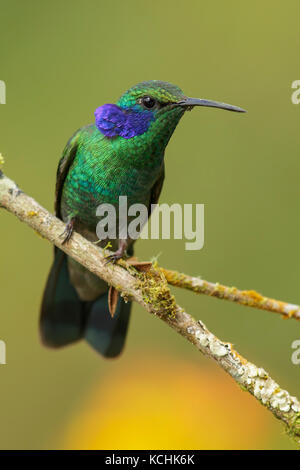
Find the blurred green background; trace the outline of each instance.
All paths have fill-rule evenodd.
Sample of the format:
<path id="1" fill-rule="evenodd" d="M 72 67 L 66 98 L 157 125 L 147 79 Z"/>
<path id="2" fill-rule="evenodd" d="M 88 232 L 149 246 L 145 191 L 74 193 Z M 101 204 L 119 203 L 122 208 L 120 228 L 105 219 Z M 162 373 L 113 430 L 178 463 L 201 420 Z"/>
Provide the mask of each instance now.
<path id="1" fill-rule="evenodd" d="M 266 295 L 295 303 L 300 303 L 299 134 L 300 107 L 291 103 L 291 83 L 299 78 L 299 1 L 208 2 L 188 1 L 180 4 L 170 0 L 152 1 L 53 0 L 35 1 L 0 0 L 0 77 L 7 85 L 7 105 L 0 105 L 0 151 L 6 157 L 4 172 L 50 211 L 53 207 L 56 168 L 63 146 L 76 129 L 93 121 L 94 110 L 98 105 L 115 101 L 127 88 L 140 81 L 152 79 L 166 80 L 178 85 L 190 96 L 214 99 L 242 106 L 248 110 L 247 116 L 208 109 L 197 109 L 183 118 L 169 144 L 166 155 L 166 180 L 160 202 L 205 203 L 205 246 L 200 252 L 184 251 L 184 241 L 139 241 L 135 252 L 143 260 L 161 253 L 159 261 L 164 266 L 244 289 L 253 288 Z M 281 425 L 251 397 L 246 397 L 226 375 L 170 329 L 135 305 L 125 352 L 119 360 L 104 362 L 84 342 L 57 352 L 41 347 L 38 331 L 39 304 L 52 257 L 51 246 L 9 214 L 1 212 L 0 285 L 1 298 L 0 337 L 7 345 L 7 365 L 0 366 L 0 449 L 78 448 L 85 447 L 135 448 L 139 445 L 162 448 L 293 448 Z M 221 338 L 234 343 L 239 352 L 271 373 L 274 378 L 294 395 L 299 395 L 300 367 L 291 363 L 291 343 L 300 337 L 300 323 L 284 321 L 277 315 L 174 289 L 177 300 Z M 216 438 L 213 429 L 200 427 L 203 409 L 209 414 L 217 410 L 221 425 L 228 435 L 236 436 L 229 443 Z M 199 403 L 197 430 L 190 436 L 192 413 L 184 414 L 186 405 L 199 392 L 210 398 Z M 101 414 L 106 409 L 114 410 L 114 422 L 98 420 L 93 428 L 82 421 L 90 406 Z M 154 416 L 150 413 L 133 427 L 132 418 L 138 419 L 135 393 L 146 396 L 144 408 L 160 411 Z M 164 388 L 158 377 L 165 372 L 186 386 L 179 398 L 176 380 Z M 177 400 L 174 412 L 165 416 L 164 401 Z M 120 440 L 119 429 L 128 429 L 125 441 Z M 234 421 L 239 415 L 245 418 L 233 430 Z M 155 438 L 163 422 L 165 435 Z M 182 430 L 179 440 L 173 435 L 177 426 Z M 122 395 L 125 388 L 131 387 L 126 401 Z M 107 442 L 94 437 L 101 433 L 107 437 Z M 229 407 L 232 418 L 221 414 Z M 107 396 L 115 398 L 107 409 Z M 118 422 L 121 411 L 128 417 Z"/>

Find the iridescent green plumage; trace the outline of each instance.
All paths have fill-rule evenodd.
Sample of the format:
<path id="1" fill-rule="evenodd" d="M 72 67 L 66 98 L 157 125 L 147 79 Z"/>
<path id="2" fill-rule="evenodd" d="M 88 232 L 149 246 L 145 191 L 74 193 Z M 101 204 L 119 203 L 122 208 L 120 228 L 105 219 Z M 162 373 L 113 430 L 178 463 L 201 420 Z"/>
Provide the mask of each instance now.
<path id="1" fill-rule="evenodd" d="M 229 105 L 187 98 L 178 87 L 165 82 L 152 81 L 139 84 L 133 87 L 122 96 L 116 105 L 104 105 L 95 111 L 96 124 L 92 124 L 77 131 L 67 144 L 58 167 L 56 190 L 56 215 L 67 223 L 67 241 L 74 229 L 91 241 L 97 241 L 96 226 L 99 221 L 95 211 L 100 204 L 109 203 L 118 210 L 119 196 L 127 196 L 128 206 L 138 203 L 146 205 L 150 209 L 151 205 L 158 201 L 164 178 L 164 152 L 169 140 L 185 110 L 190 109 L 195 106 L 213 106 L 235 111 L 243 111 Z M 108 286 L 104 282 L 77 263 L 56 250 L 55 260 L 46 287 L 42 306 L 41 331 L 45 343 L 51 346 L 60 346 L 84 337 L 100 352 L 107 356 L 115 356 L 122 350 L 129 317 L 130 307 L 120 298 L 117 308 L 117 313 L 112 320 L 108 314 L 107 295 Z M 117 240 L 111 240 L 113 248 L 116 252 L 113 261 L 122 256 L 126 249 L 131 253 L 133 240 Z"/>
<path id="2" fill-rule="evenodd" d="M 63 218 L 67 219 L 68 215 L 79 214 L 79 217 L 85 224 L 95 226 L 95 211 L 100 202 L 106 202 L 117 205 L 119 195 L 128 195 L 128 205 L 139 202 L 145 204 L 149 203 L 151 189 L 163 171 L 163 160 L 165 148 L 176 126 L 184 112 L 182 108 L 177 107 L 167 110 L 163 107 L 156 111 L 154 119 L 147 132 L 127 140 L 120 136 L 110 139 L 101 134 L 95 125 L 91 125 L 78 131 L 67 146 L 63 160 L 73 153 L 76 146 L 76 155 L 69 169 L 64 186 L 62 196 L 62 208 Z M 121 107 L 127 109 L 136 104 L 140 97 L 150 94 L 163 104 L 181 99 L 184 95 L 179 88 L 168 84 L 168 89 L 162 88 L 163 82 L 152 82 L 139 85 L 124 94 L 117 104 Z"/>

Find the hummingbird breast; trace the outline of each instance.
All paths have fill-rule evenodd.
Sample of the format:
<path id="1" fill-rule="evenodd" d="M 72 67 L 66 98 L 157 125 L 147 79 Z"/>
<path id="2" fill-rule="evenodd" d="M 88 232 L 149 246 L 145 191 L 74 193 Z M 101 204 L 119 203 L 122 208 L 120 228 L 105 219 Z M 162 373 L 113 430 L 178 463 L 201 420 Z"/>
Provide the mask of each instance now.
<path id="1" fill-rule="evenodd" d="M 136 142 L 129 146 L 130 140 L 120 138 L 114 139 L 108 139 L 100 134 L 97 128 L 89 131 L 79 147 L 68 173 L 63 187 L 61 203 L 61 212 L 63 220 L 67 222 L 72 216 L 76 218 L 81 225 L 91 231 L 95 231 L 99 218 L 96 214 L 97 209 L 100 204 L 111 204 L 115 208 L 118 220 L 119 196 L 127 196 L 127 206 L 138 203 L 149 207 L 151 190 L 161 171 L 163 155 L 151 157 L 145 148 L 140 148 L 144 151 L 139 156 L 139 147 Z M 121 144 L 118 145 L 117 139 L 122 139 Z"/>

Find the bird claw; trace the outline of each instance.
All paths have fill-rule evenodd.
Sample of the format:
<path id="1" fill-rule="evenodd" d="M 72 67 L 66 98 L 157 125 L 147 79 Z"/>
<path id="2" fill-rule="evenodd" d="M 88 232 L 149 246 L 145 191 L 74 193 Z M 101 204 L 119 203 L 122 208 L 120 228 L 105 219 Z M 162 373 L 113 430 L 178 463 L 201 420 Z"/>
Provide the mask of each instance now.
<path id="1" fill-rule="evenodd" d="M 105 265 L 112 264 L 116 264 L 117 261 L 122 258 L 122 254 L 116 252 L 116 253 L 109 255 L 105 257 L 106 261 L 105 260 Z"/>
<path id="2" fill-rule="evenodd" d="M 124 255 L 126 255 L 126 248 L 127 244 L 122 241 L 121 241 L 117 251 L 105 257 L 106 260 L 105 265 L 112 263 L 112 264 L 116 264 L 116 263 L 119 259 L 123 258 Z"/>
<path id="3" fill-rule="evenodd" d="M 60 237 L 64 237 L 62 244 L 64 244 L 69 241 L 73 233 L 74 227 L 74 220 L 72 219 L 71 221 L 66 224 L 65 229 L 60 235 Z"/>

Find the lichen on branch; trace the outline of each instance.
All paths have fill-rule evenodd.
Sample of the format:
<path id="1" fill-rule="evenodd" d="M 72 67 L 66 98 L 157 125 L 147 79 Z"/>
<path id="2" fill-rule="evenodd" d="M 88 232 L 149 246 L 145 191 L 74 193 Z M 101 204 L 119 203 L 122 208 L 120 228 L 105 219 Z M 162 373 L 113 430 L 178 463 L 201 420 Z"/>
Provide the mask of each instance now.
<path id="1" fill-rule="evenodd" d="M 199 294 L 203 294 L 220 299 L 227 300 L 238 303 L 242 305 L 280 314 L 285 319 L 292 319 L 300 320 L 300 307 L 297 305 L 277 300 L 264 296 L 253 290 L 241 290 L 235 287 L 230 287 L 217 283 L 213 283 L 200 278 L 191 276 L 181 273 L 163 268 L 163 272 L 169 284 L 178 287 L 187 289 Z"/>

